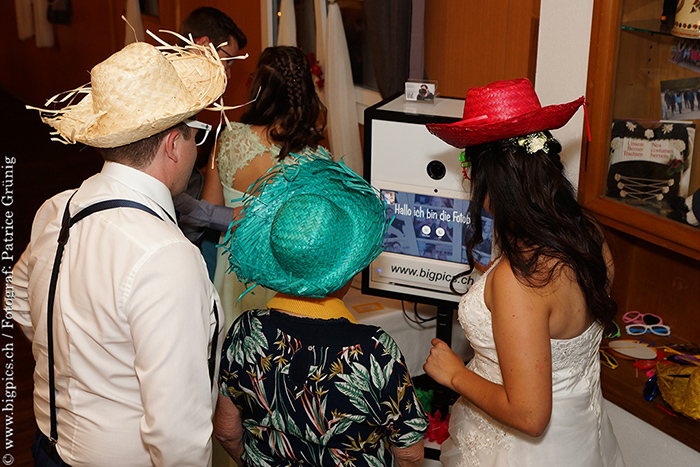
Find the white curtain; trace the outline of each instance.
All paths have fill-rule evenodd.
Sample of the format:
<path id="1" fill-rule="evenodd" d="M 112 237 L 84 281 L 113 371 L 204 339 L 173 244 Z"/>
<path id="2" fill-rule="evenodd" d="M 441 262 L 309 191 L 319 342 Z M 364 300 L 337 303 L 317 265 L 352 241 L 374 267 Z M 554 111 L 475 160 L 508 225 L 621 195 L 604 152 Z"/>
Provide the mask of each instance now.
<path id="1" fill-rule="evenodd" d="M 280 14 L 278 26 L 278 32 L 277 45 L 282 46 L 290 46 L 297 47 L 296 30 L 296 22 L 294 4 L 294 0 L 281 0 L 280 5 Z"/>
<path id="2" fill-rule="evenodd" d="M 48 0 L 34 0 L 34 19 L 36 39 L 36 46 L 40 48 L 50 47 L 54 47 L 54 33 L 52 24 L 47 20 L 48 4 Z"/>
<path id="3" fill-rule="evenodd" d="M 125 15 L 127 23 L 125 26 L 125 41 L 124 46 L 134 42 L 141 42 L 145 41 L 145 34 L 142 22 L 139 0 L 126 0 L 126 13 Z"/>
<path id="4" fill-rule="evenodd" d="M 325 36 L 327 16 L 326 0 L 314 0 L 315 26 L 315 50 L 316 48 L 315 56 L 322 70 L 326 70 Z M 317 89 L 317 93 L 323 104 L 327 106 L 324 89 Z"/>
<path id="5" fill-rule="evenodd" d="M 412 0 L 411 38 L 410 49 L 409 78 L 420 80 L 425 79 L 424 58 L 424 27 L 425 5 L 425 0 Z"/>
<path id="6" fill-rule="evenodd" d="M 54 47 L 54 34 L 52 24 L 47 20 L 48 0 L 15 0 L 15 8 L 18 34 L 19 40 L 25 40 L 35 35 L 36 46 L 40 48 Z"/>
<path id="7" fill-rule="evenodd" d="M 328 132 L 332 154 L 337 159 L 343 158 L 347 166 L 361 176 L 363 175 L 363 162 L 355 100 L 355 93 L 348 48 L 343 26 L 340 8 L 334 0 L 328 4 L 328 14 L 325 41 L 325 64 L 324 68 L 325 82 L 325 97 L 328 110 Z"/>
<path id="8" fill-rule="evenodd" d="M 32 0 L 15 0 L 15 8 L 18 36 L 20 40 L 28 39 L 34 35 L 34 21 L 32 9 Z"/>

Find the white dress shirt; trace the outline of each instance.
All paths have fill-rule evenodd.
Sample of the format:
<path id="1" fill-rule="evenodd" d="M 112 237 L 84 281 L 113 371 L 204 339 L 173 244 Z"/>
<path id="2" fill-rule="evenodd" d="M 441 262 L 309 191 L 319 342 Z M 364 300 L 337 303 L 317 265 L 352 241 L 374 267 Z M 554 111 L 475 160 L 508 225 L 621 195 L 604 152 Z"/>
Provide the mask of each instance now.
<path id="1" fill-rule="evenodd" d="M 129 199 L 146 205 L 164 219 L 133 208 L 117 208 L 94 213 L 72 226 L 58 277 L 54 311 L 54 340 L 59 456 L 73 466 L 205 466 L 210 464 L 212 423 L 217 391 L 210 381 L 208 363 L 215 326 L 214 306 L 221 310 L 217 293 L 208 278 L 206 267 L 198 249 L 188 241 L 170 218 L 176 218 L 171 194 L 164 184 L 143 172 L 116 163 L 106 163 L 102 172 L 86 180 L 69 204 L 72 216 L 85 207 L 107 199 Z M 13 270 L 14 318 L 31 341 L 36 365 L 34 376 L 34 409 L 39 428 L 48 437 L 50 426 L 46 316 L 48 289 L 63 212 L 72 190 L 48 199 L 35 216 L 30 243 Z M 223 319 L 220 312 L 219 349 L 223 340 Z"/>

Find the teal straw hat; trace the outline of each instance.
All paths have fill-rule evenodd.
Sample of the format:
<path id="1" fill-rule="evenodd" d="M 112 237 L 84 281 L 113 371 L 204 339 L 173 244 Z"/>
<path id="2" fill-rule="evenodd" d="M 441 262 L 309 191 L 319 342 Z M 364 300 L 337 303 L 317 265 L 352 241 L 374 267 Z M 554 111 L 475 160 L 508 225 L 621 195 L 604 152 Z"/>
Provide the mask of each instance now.
<path id="1" fill-rule="evenodd" d="M 320 154 L 296 156 L 296 163 L 275 166 L 251 186 L 244 196 L 242 210 L 233 220 L 230 231 L 224 242 L 224 248 L 229 252 L 230 272 L 234 270 L 240 280 L 251 285 L 248 291 L 257 284 L 276 291 L 295 296 L 322 297 L 341 288 L 380 254 L 387 225 L 385 218 L 385 203 L 377 190 L 352 171 L 342 162 L 335 162 L 321 149 Z"/>

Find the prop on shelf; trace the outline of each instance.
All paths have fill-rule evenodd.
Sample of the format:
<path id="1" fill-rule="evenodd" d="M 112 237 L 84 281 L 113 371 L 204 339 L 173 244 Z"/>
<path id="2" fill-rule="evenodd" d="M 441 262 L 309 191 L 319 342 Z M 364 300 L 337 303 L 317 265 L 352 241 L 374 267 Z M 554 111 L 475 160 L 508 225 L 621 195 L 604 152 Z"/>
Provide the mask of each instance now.
<path id="1" fill-rule="evenodd" d="M 637 340 L 631 340 L 622 339 L 609 342 L 608 346 L 616 355 L 629 358 L 629 359 L 652 360 L 657 358 L 657 353 L 656 349 L 645 344 Z"/>
<path id="2" fill-rule="evenodd" d="M 657 349 L 658 354 L 656 363 L 649 360 L 638 360 L 633 364 L 637 369 L 648 370 L 647 374 L 648 380 L 643 389 L 643 397 L 650 402 L 659 394 L 670 407 L 674 411 L 700 421 L 700 359 L 698 355 L 700 350 L 696 344 L 690 343 L 688 344 L 670 344 Z M 672 416 L 677 415 L 658 404 L 658 408 Z"/>
<path id="3" fill-rule="evenodd" d="M 440 411 L 437 411 L 433 414 L 428 413 L 429 425 L 428 431 L 425 436 L 428 440 L 436 443 L 441 444 L 449 437 L 449 425 L 450 413 L 443 419 Z"/>
<path id="4" fill-rule="evenodd" d="M 679 2 L 677 8 L 674 21 L 674 25 L 671 32 L 675 36 L 696 39 L 700 39 L 700 30 L 697 26 L 700 22 L 700 0 L 687 0 Z"/>
<path id="5" fill-rule="evenodd" d="M 656 315 L 649 313 L 642 313 L 638 311 L 629 311 L 622 316 L 622 321 L 626 323 L 625 330 L 628 335 L 641 335 L 648 332 L 660 336 L 671 336 L 671 331 L 670 327 L 664 324 L 662 318 Z"/>
<path id="6" fill-rule="evenodd" d="M 654 209 L 663 214 L 670 212 L 669 198 L 683 196 L 687 193 L 695 129 L 693 122 L 615 120 L 612 125 L 610 150 L 610 164 L 607 183 L 607 196 L 619 199 L 627 203 Z"/>
<path id="7" fill-rule="evenodd" d="M 656 377 L 658 386 L 663 399 L 676 411 L 693 419 L 700 420 L 700 367 L 696 364 L 684 365 L 680 365 L 667 362 L 659 362 L 656 366 Z"/>
<path id="8" fill-rule="evenodd" d="M 667 214 L 668 218 L 696 227 L 700 226 L 700 188 L 691 195 L 685 198 L 678 196 L 672 197 L 669 201 L 672 211 Z"/>
<path id="9" fill-rule="evenodd" d="M 415 385 L 416 394 L 426 414 L 430 414 L 432 411 L 432 404 L 434 396 L 434 389 L 423 389 Z"/>
<path id="10" fill-rule="evenodd" d="M 602 349 L 599 349 L 599 358 L 602 364 L 607 367 L 614 370 L 619 366 L 619 364 L 614 356 Z"/>

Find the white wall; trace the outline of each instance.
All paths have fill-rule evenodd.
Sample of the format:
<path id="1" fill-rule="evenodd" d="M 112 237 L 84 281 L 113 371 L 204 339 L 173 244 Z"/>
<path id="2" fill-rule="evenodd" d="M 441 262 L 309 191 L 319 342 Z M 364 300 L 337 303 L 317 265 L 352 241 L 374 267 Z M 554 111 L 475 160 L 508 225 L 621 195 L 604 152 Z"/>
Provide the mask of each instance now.
<path id="1" fill-rule="evenodd" d="M 541 8 L 535 84 L 535 89 L 543 106 L 569 102 L 585 95 L 591 27 L 593 0 L 541 0 Z M 578 187 L 581 145 L 582 139 L 585 135 L 584 124 L 584 111 L 581 107 L 568 124 L 558 130 L 553 131 L 553 135 L 561 142 L 563 147 L 562 156 L 567 175 L 574 185 Z"/>
<path id="2" fill-rule="evenodd" d="M 689 466 L 700 466 L 700 453 L 664 433 L 621 408 L 605 400 L 608 414 L 627 466 L 634 467 Z"/>

